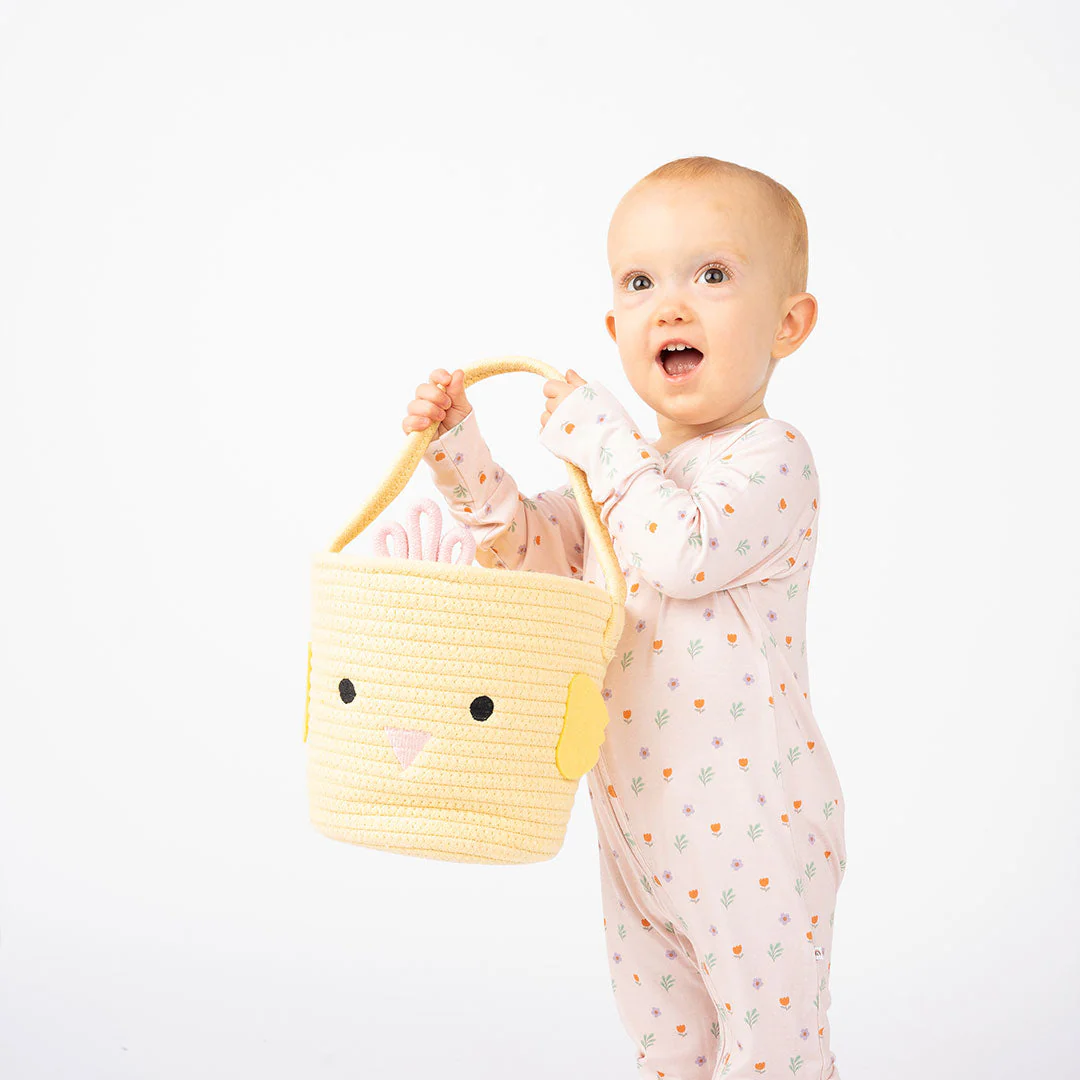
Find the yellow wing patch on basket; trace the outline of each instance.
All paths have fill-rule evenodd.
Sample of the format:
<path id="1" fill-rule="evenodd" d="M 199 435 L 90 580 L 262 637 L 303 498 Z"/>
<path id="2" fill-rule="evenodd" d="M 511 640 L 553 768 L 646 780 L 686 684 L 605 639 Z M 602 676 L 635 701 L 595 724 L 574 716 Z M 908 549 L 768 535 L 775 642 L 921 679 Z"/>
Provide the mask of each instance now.
<path id="1" fill-rule="evenodd" d="M 591 677 L 578 672 L 570 681 L 563 726 L 556 749 L 556 765 L 561 775 L 570 780 L 577 780 L 595 765 L 599 757 L 599 749 L 605 738 L 605 730 L 609 716 L 599 688 Z"/>
<path id="2" fill-rule="evenodd" d="M 304 725 L 304 731 L 303 740 L 306 744 L 308 734 L 310 709 L 311 680 L 312 664 L 312 642 L 308 641 L 307 666 L 307 680 L 305 704 Z"/>

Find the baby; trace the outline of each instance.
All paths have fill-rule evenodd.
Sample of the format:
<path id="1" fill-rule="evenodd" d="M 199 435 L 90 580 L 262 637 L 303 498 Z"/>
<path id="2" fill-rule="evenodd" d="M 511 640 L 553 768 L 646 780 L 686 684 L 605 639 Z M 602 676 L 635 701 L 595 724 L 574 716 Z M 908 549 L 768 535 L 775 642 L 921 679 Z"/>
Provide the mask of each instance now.
<path id="1" fill-rule="evenodd" d="M 801 207 L 787 189 L 757 171 L 707 156 L 670 161 L 635 184 L 615 209 L 607 238 L 614 299 L 605 321 L 631 386 L 656 414 L 659 437 L 647 439 L 606 386 L 568 374 L 568 382 L 548 380 L 539 442 L 584 471 L 627 580 L 625 629 L 602 688 L 610 718 L 600 758 L 586 777 L 600 842 L 600 881 L 612 990 L 644 1076 L 672 1079 L 798 1075 L 800 1080 L 840 1080 L 830 1046 L 829 981 L 835 902 L 845 868 L 844 801 L 836 771 L 809 702 L 805 606 L 817 537 L 820 486 L 811 450 L 795 425 L 768 416 L 763 400 L 775 364 L 803 343 L 816 322 L 817 302 L 806 290 L 808 237 Z M 408 432 L 441 422 L 424 456 L 453 518 L 471 529 L 482 566 L 559 574 L 593 582 L 603 578 L 569 485 L 527 498 L 492 458 L 463 392 L 463 372 L 439 370 L 418 391 L 402 427 Z"/>

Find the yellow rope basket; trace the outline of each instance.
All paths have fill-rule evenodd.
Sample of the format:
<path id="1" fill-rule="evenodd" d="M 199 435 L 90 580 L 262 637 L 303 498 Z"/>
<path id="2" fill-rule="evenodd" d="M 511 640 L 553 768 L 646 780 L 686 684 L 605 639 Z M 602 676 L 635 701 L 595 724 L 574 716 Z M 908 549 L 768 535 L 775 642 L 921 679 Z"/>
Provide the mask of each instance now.
<path id="1" fill-rule="evenodd" d="M 312 559 L 312 608 L 304 734 L 311 822 L 332 839 L 402 854 L 459 862 L 524 863 L 548 860 L 561 849 L 580 777 L 595 765 L 609 716 L 600 689 L 623 628 L 627 585 L 582 469 L 566 461 L 570 483 L 608 587 L 551 574 L 389 557 L 347 557 L 341 550 L 379 516 L 406 485 L 438 429 L 436 422 L 409 434 L 402 452 L 370 500 L 328 548 Z M 484 360 L 465 370 L 465 387 L 496 374 L 521 370 L 561 381 L 564 375 L 542 362 L 521 355 Z"/>

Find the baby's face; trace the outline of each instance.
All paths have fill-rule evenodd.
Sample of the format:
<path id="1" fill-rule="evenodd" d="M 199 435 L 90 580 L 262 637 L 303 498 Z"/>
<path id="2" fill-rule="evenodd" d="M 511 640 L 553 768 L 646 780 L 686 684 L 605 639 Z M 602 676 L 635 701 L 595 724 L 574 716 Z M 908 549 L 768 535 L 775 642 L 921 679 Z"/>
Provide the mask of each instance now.
<path id="1" fill-rule="evenodd" d="M 636 393 L 656 412 L 661 434 L 658 444 L 663 451 L 697 435 L 766 415 L 763 397 L 772 362 L 793 350 L 787 316 L 793 300 L 782 286 L 780 267 L 781 235 L 761 196 L 748 183 L 738 180 L 720 183 L 651 182 L 628 193 L 616 209 L 607 237 L 614 295 L 613 309 L 606 316 L 607 329 L 618 346 L 624 370 Z M 660 346 L 672 338 L 684 340 L 701 351 L 704 357 L 687 379 L 671 382 L 658 358 Z"/>

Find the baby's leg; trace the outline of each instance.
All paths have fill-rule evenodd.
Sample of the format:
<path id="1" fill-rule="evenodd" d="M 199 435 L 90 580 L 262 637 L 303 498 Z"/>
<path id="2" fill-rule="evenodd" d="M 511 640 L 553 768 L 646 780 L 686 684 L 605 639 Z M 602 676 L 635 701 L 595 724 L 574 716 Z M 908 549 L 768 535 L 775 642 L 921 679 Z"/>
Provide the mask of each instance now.
<path id="1" fill-rule="evenodd" d="M 627 840 L 602 802 L 603 788 L 591 771 L 588 780 L 599 839 L 601 892 L 609 971 L 617 1010 L 623 1026 L 634 1043 L 638 1074 L 651 1080 L 708 1080 L 713 1075 L 720 1035 L 718 1012 L 701 976 L 688 939 L 656 903 L 657 885 L 640 872 Z"/>
<path id="2" fill-rule="evenodd" d="M 643 855 L 662 883 L 662 900 L 691 946 L 699 969 L 719 1011 L 724 1030 L 715 1077 L 736 1080 L 784 1074 L 803 1080 L 838 1080 L 827 1018 L 833 920 L 843 852 L 842 804 L 838 781 L 823 740 L 779 697 L 773 709 L 690 727 L 664 750 L 665 777 L 643 770 L 633 798 L 624 799 L 629 809 L 628 830 L 650 839 Z"/>

